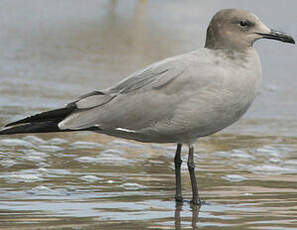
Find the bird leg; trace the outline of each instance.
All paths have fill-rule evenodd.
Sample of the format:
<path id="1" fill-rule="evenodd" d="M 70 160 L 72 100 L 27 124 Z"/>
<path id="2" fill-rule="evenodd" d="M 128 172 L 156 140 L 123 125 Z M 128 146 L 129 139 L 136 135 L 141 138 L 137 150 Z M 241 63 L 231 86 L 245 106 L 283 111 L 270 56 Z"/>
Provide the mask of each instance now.
<path id="1" fill-rule="evenodd" d="M 180 156 L 181 152 L 182 144 L 177 144 L 177 147 L 175 156 L 174 160 L 175 166 L 176 184 L 176 197 L 175 195 L 176 202 L 182 202 L 183 200 L 181 190 L 181 163 L 182 165 L 181 154 Z"/>
<path id="2" fill-rule="evenodd" d="M 194 230 L 198 229 L 198 226 L 197 226 L 199 214 L 200 208 L 200 204 L 199 206 L 195 205 L 193 205 L 191 206 L 192 210 L 192 230 Z"/>
<path id="3" fill-rule="evenodd" d="M 195 174 L 195 165 L 193 157 L 194 151 L 194 147 L 191 145 L 190 144 L 189 151 L 188 160 L 187 164 L 190 176 L 192 188 L 192 196 L 193 194 L 192 200 L 191 202 L 195 205 L 200 205 L 201 203 L 198 192 L 198 188 L 196 179 Z"/>

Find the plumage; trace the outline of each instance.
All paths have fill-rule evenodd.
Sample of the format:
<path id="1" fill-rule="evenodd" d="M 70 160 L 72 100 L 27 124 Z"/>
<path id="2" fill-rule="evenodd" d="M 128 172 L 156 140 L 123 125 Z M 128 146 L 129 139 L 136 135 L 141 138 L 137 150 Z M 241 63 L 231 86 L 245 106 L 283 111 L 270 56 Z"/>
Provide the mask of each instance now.
<path id="1" fill-rule="evenodd" d="M 271 30 L 260 21 L 255 15 L 243 10 L 227 9 L 218 12 L 211 21 L 207 31 L 205 47 L 192 52 L 162 60 L 132 74 L 127 78 L 110 88 L 91 92 L 83 95 L 63 108 L 39 114 L 8 124 L 6 129 L 0 131 L 0 135 L 21 133 L 56 132 L 85 131 L 93 131 L 113 136 L 145 142 L 170 143 L 177 143 L 177 148 L 175 160 L 176 172 L 176 200 L 182 202 L 180 176 L 180 155 L 182 144 L 188 144 L 189 150 L 188 167 L 192 185 L 193 196 L 192 203 L 200 204 L 197 185 L 194 172 L 193 143 L 197 138 L 210 135 L 234 123 L 245 113 L 257 95 L 262 76 L 260 60 L 256 51 L 252 46 L 255 41 L 262 38 L 274 39 L 290 43 L 295 43 L 293 38 L 282 33 Z"/>

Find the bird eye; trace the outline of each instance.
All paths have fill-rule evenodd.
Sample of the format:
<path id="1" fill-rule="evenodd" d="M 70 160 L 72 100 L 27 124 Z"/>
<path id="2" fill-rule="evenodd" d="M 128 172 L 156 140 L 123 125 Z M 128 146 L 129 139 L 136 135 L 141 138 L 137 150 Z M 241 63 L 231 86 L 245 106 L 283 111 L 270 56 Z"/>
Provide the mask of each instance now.
<path id="1" fill-rule="evenodd" d="M 242 27 L 246 27 L 250 25 L 250 22 L 248 21 L 240 21 L 240 26 Z"/>

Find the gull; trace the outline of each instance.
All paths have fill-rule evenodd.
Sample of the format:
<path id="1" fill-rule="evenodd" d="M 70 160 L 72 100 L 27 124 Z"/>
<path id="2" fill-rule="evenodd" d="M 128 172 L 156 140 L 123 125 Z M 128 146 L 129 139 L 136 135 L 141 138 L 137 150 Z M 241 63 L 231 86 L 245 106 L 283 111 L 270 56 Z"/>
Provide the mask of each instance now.
<path id="1" fill-rule="evenodd" d="M 80 97 L 62 108 L 41 113 L 7 124 L 0 134 L 5 135 L 25 133 L 38 133 L 84 131 L 91 131 L 116 137 L 144 142 L 167 143 L 176 143 L 177 147 L 174 159 L 175 166 L 176 192 L 175 198 L 177 203 L 183 201 L 181 189 L 181 153 L 182 145 L 187 145 L 189 149 L 187 164 L 192 187 L 192 204 L 201 205 L 195 173 L 194 154 L 194 143 L 198 138 L 211 135 L 229 126 L 238 120 L 247 110 L 254 100 L 259 90 L 262 76 L 261 65 L 257 52 L 253 47 L 254 42 L 262 38 L 278 40 L 283 42 L 296 44 L 294 39 L 289 35 L 270 29 L 253 14 L 245 10 L 235 9 L 223 9 L 216 13 L 208 25 L 205 47 L 194 51 L 162 60 L 132 74 L 120 82 L 109 88 L 91 92 Z"/>

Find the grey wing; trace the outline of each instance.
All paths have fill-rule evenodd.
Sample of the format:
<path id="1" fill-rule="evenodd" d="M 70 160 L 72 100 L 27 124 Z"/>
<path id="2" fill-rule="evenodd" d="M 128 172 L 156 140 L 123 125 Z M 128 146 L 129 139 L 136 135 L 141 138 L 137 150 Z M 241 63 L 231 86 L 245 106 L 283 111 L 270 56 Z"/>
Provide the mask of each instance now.
<path id="1" fill-rule="evenodd" d="M 115 95 L 112 95 L 108 93 L 104 92 L 104 90 L 102 91 L 93 91 L 89 93 L 83 95 L 78 98 L 79 99 L 67 105 L 73 105 L 79 110 L 87 109 L 89 110 L 96 107 L 101 106 L 107 103 L 115 97 Z"/>
<path id="2" fill-rule="evenodd" d="M 121 93 L 123 94 L 137 91 L 138 90 L 143 90 L 141 91 L 148 90 L 159 89 L 165 86 L 171 82 L 184 72 L 186 68 L 185 62 L 182 62 L 182 58 L 174 58 L 169 58 L 162 61 L 154 64 L 140 71 L 133 74 L 129 77 L 120 82 L 115 86 L 109 89 L 111 93 Z M 177 57 L 182 57 L 181 55 Z"/>
<path id="3" fill-rule="evenodd" d="M 108 89 L 100 91 L 95 91 L 88 94 L 84 95 L 74 102 L 78 110 L 59 123 L 59 128 L 64 129 L 80 129 L 94 126 L 98 126 L 102 128 L 111 129 L 117 128 L 138 129 L 144 128 L 165 117 L 168 110 L 173 110 L 178 95 L 169 97 L 164 91 L 166 87 L 174 83 L 177 78 L 183 75 L 187 68 L 187 62 L 184 61 L 183 55 L 163 60 L 148 67 L 143 70 L 133 74 L 116 85 Z"/>

